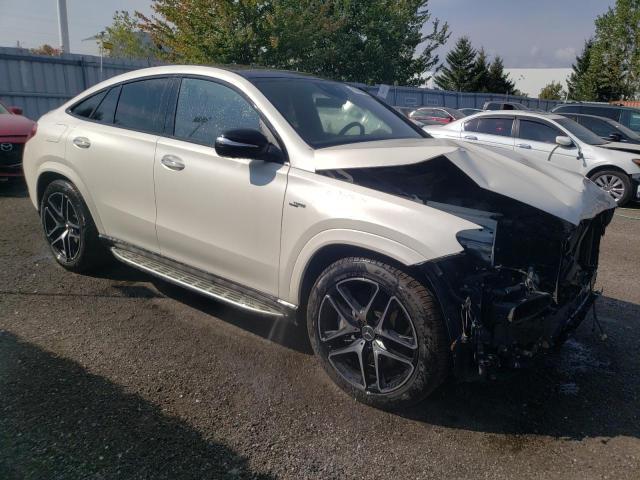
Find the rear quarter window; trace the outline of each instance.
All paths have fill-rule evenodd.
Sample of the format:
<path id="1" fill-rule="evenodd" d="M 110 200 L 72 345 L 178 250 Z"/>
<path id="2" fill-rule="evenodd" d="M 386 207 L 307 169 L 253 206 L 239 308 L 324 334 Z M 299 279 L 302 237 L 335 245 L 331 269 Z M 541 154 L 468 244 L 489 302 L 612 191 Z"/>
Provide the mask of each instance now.
<path id="1" fill-rule="evenodd" d="M 106 90 L 95 94 L 87 98 L 74 106 L 69 110 L 73 115 L 84 118 L 90 118 L 94 111 L 100 103 L 107 93 Z"/>

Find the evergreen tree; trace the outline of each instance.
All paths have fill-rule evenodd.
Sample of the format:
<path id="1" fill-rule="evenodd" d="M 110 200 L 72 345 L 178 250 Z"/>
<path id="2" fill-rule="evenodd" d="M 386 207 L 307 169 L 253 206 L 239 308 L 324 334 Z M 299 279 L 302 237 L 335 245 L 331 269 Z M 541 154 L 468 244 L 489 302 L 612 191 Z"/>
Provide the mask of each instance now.
<path id="1" fill-rule="evenodd" d="M 485 50 L 481 47 L 477 55 L 474 65 L 474 85 L 473 92 L 488 92 L 489 76 L 489 69 L 490 65 Z"/>
<path id="2" fill-rule="evenodd" d="M 504 72 L 504 66 L 501 57 L 496 56 L 489 67 L 487 91 L 491 93 L 498 93 L 512 95 L 516 93 L 514 82 L 509 79 L 508 73 Z"/>
<path id="3" fill-rule="evenodd" d="M 477 74 L 476 69 L 476 60 L 477 52 L 472 46 L 468 37 L 461 37 L 457 42 L 453 50 L 448 53 L 446 59 L 446 64 L 442 69 L 440 75 L 436 76 L 435 81 L 438 86 L 444 90 L 467 92 L 473 92 L 477 86 L 476 79 Z"/>
<path id="4" fill-rule="evenodd" d="M 586 40 L 586 42 L 580 55 L 576 57 L 576 62 L 572 66 L 573 70 L 567 81 L 568 98 L 574 100 L 587 100 L 591 98 L 593 94 L 593 89 L 588 78 L 588 73 L 591 55 L 591 50 L 593 46 L 593 39 Z"/>

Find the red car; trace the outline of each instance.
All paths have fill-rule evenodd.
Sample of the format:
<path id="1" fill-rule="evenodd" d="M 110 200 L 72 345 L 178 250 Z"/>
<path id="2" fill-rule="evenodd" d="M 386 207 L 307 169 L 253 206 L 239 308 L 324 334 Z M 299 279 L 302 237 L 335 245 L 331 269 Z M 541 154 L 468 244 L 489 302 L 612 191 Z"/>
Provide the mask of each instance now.
<path id="1" fill-rule="evenodd" d="M 22 109 L 15 107 L 7 107 L 0 102 L 0 181 L 13 177 L 23 177 L 22 162 L 22 156 L 24 145 L 32 133 L 36 124 L 31 120 L 22 115 Z"/>
<path id="2" fill-rule="evenodd" d="M 422 107 L 415 110 L 408 115 L 410 119 L 418 121 L 434 121 L 442 124 L 446 124 L 464 117 L 465 114 L 455 109 L 446 107 Z"/>

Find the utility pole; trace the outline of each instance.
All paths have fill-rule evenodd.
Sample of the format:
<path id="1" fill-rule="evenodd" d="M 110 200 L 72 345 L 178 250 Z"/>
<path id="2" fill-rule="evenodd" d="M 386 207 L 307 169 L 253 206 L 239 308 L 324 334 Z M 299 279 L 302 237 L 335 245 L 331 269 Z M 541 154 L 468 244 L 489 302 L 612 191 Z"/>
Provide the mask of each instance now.
<path id="1" fill-rule="evenodd" d="M 67 7 L 66 0 L 57 0 L 58 13 L 59 33 L 60 46 L 62 53 L 69 53 L 69 39 L 68 24 Z"/>

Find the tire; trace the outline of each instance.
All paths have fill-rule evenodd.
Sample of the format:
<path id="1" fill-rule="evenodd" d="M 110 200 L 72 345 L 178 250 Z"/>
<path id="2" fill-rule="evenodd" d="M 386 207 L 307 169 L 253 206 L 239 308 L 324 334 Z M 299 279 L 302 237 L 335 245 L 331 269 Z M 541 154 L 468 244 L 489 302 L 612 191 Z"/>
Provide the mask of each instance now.
<path id="1" fill-rule="evenodd" d="M 341 389 L 361 402 L 386 410 L 403 408 L 420 402 L 443 383 L 450 369 L 451 361 L 445 328 L 439 308 L 430 292 L 418 281 L 399 269 L 377 260 L 358 257 L 340 259 L 325 269 L 315 282 L 310 294 L 307 309 L 307 326 L 311 344 L 324 370 Z"/>
<path id="2" fill-rule="evenodd" d="M 84 201 L 75 186 L 66 180 L 55 180 L 46 187 L 41 200 L 40 212 L 45 238 L 57 262 L 67 270 L 78 273 L 94 270 L 106 263 L 110 257 L 109 253 L 100 240 L 98 232 Z"/>
<path id="3" fill-rule="evenodd" d="M 589 177 L 597 186 L 609 193 L 610 193 L 619 206 L 625 205 L 630 199 L 632 195 L 632 188 L 631 181 L 628 175 L 623 172 L 616 170 L 603 170 L 597 172 Z"/>

